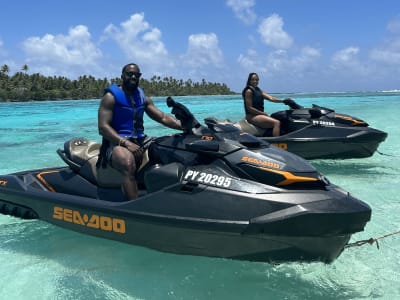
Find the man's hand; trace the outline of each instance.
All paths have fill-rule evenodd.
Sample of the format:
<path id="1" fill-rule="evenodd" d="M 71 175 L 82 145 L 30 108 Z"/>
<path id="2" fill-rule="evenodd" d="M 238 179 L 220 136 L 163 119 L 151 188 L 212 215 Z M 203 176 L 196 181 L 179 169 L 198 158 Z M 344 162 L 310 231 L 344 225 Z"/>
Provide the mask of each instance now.
<path id="1" fill-rule="evenodd" d="M 133 155 L 135 157 L 135 161 L 137 168 L 140 166 L 143 156 L 144 151 L 143 148 L 136 144 L 130 141 L 126 141 L 125 146 Z"/>

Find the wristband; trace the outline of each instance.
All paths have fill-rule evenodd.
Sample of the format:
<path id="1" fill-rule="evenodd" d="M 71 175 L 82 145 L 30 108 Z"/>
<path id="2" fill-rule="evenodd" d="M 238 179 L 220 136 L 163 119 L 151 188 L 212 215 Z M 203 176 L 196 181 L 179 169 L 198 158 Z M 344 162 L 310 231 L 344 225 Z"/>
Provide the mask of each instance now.
<path id="1" fill-rule="evenodd" d="M 125 147 L 126 143 L 126 139 L 125 138 L 121 138 L 119 141 L 118 145 L 124 147 Z"/>

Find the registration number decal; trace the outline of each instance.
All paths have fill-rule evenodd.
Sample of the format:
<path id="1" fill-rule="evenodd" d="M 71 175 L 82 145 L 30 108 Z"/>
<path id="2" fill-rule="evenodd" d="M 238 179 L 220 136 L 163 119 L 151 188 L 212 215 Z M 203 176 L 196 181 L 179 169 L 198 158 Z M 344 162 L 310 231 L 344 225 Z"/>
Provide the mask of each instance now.
<path id="1" fill-rule="evenodd" d="M 330 121 L 329 121 L 313 120 L 313 125 L 328 126 L 335 126 L 335 123 Z"/>
<path id="2" fill-rule="evenodd" d="M 213 174 L 211 173 L 203 172 L 192 170 L 188 170 L 185 175 L 183 179 L 188 180 L 203 184 L 212 185 L 220 187 L 230 187 L 232 180 L 231 178 L 226 176 Z"/>

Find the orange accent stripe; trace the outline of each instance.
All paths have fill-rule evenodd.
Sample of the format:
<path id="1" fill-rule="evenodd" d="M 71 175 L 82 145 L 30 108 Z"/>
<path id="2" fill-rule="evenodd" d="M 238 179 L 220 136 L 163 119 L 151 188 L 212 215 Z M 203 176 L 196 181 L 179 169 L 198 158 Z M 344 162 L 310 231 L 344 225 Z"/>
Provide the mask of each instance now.
<path id="1" fill-rule="evenodd" d="M 356 120 L 351 117 L 342 115 L 335 114 L 335 118 L 336 117 L 350 121 L 355 125 L 361 125 L 366 123 L 364 121 L 360 121 Z"/>
<path id="2" fill-rule="evenodd" d="M 46 187 L 46 188 L 52 192 L 56 192 L 54 188 L 41 176 L 43 175 L 57 172 L 59 171 L 53 170 L 51 171 L 44 171 L 37 174 L 36 176 Z"/>
<path id="3" fill-rule="evenodd" d="M 279 186 L 287 185 L 292 184 L 298 182 L 313 182 L 318 180 L 315 178 L 301 176 L 297 176 L 289 172 L 272 169 L 261 167 L 258 168 L 271 172 L 279 174 L 285 177 L 285 180 L 282 181 L 277 184 Z"/>

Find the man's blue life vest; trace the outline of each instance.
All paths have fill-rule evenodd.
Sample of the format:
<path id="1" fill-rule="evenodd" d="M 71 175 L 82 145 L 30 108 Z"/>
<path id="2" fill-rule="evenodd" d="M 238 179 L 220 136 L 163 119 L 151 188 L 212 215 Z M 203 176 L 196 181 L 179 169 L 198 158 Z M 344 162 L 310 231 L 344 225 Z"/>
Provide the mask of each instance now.
<path id="1" fill-rule="evenodd" d="M 120 87 L 115 84 L 113 84 L 105 89 L 105 93 L 109 92 L 113 94 L 115 98 L 115 103 L 113 111 L 112 127 L 114 128 L 121 137 L 134 138 L 140 139 L 146 136 L 144 134 L 143 118 L 145 107 L 145 101 L 146 97 L 143 90 L 139 87 L 135 90 L 132 98 L 124 92 Z"/>

